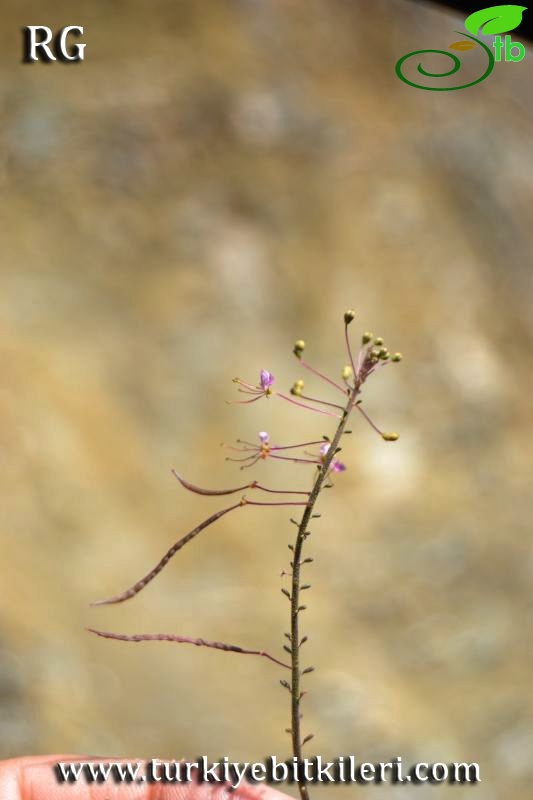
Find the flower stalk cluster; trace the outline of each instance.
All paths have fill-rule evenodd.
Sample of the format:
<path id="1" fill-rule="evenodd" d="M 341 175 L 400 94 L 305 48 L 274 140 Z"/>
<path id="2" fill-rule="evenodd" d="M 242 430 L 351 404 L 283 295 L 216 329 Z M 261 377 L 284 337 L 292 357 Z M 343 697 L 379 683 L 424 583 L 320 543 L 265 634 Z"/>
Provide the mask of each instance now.
<path id="1" fill-rule="evenodd" d="M 341 369 L 341 383 L 324 374 L 304 361 L 305 341 L 297 340 L 292 350 L 302 368 L 343 396 L 335 402 L 304 393 L 305 385 L 302 377 L 295 381 L 288 394 L 274 388 L 275 376 L 265 369 L 260 370 L 258 383 L 254 384 L 235 378 L 239 393 L 247 395 L 248 399 L 229 401 L 240 404 L 249 404 L 264 398 L 277 398 L 305 410 L 336 418 L 337 422 L 333 435 L 302 443 L 274 444 L 266 431 L 260 431 L 256 442 L 238 439 L 234 445 L 224 445 L 232 454 L 226 460 L 239 463 L 240 470 L 249 469 L 268 459 L 287 461 L 307 469 L 314 465 L 315 475 L 310 489 L 277 488 L 266 486 L 254 479 L 244 484 L 227 489 L 210 489 L 195 485 L 174 470 L 174 475 L 184 489 L 204 497 L 240 496 L 237 501 L 217 511 L 176 541 L 151 570 L 127 589 L 105 600 L 96 601 L 93 606 L 121 603 L 137 595 L 161 572 L 178 551 L 226 514 L 248 507 L 302 507 L 300 520 L 291 519 L 298 529 L 294 543 L 289 545 L 291 552 L 290 571 L 281 574 L 290 577 L 290 588 L 282 588 L 290 603 L 290 631 L 285 634 L 287 642 L 283 647 L 289 657 L 289 664 L 261 649 L 252 649 L 220 642 L 169 634 L 140 634 L 128 635 L 88 629 L 99 636 L 129 642 L 151 641 L 155 640 L 189 644 L 236 653 L 260 656 L 289 671 L 290 679 L 283 678 L 280 683 L 290 694 L 290 727 L 286 730 L 291 735 L 293 756 L 301 761 L 303 747 L 314 735 L 301 735 L 301 703 L 305 693 L 302 689 L 302 678 L 313 671 L 315 667 L 302 665 L 300 652 L 308 637 L 301 634 L 300 617 L 307 607 L 301 601 L 301 593 L 310 588 L 310 584 L 301 582 L 302 568 L 314 560 L 303 555 L 304 545 L 310 534 L 309 526 L 312 520 L 320 516 L 314 511 L 322 489 L 332 486 L 332 476 L 346 471 L 346 465 L 339 460 L 340 444 L 353 410 L 357 410 L 374 431 L 386 442 L 398 440 L 398 433 L 381 431 L 363 408 L 360 396 L 363 385 L 370 376 L 383 367 L 401 360 L 401 353 L 390 354 L 382 339 L 367 331 L 363 334 L 359 351 L 353 356 L 348 327 L 355 317 L 355 311 L 349 308 L 344 315 L 344 333 L 349 363 Z M 302 781 L 299 785 L 301 800 L 309 800 L 308 786 Z"/>

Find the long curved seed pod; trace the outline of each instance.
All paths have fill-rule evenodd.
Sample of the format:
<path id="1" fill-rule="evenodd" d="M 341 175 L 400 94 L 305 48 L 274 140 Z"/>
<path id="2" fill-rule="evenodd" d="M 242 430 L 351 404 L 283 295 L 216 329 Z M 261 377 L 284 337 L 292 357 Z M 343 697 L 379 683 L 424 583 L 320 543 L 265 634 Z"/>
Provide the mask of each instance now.
<path id="1" fill-rule="evenodd" d="M 207 527 L 229 512 L 244 505 L 242 501 L 238 503 L 217 512 L 206 519 L 176 542 L 150 572 L 125 591 L 108 599 L 92 602 L 92 606 L 104 605 L 120 603 L 131 598 L 141 591 L 144 587 L 158 575 L 174 555 L 178 551 Z"/>
<path id="2" fill-rule="evenodd" d="M 210 641 L 199 638 L 193 638 L 168 634 L 147 634 L 127 635 L 101 631 L 92 628 L 88 628 L 89 631 L 101 637 L 123 641 L 133 642 L 150 641 L 165 641 L 190 644 L 197 646 L 201 646 L 231 652 L 261 656 L 284 668 L 290 669 L 290 666 L 264 651 L 248 649 L 238 646 L 216 641 Z"/>
<path id="3" fill-rule="evenodd" d="M 212 490 L 199 487 L 185 480 L 177 471 L 173 469 L 172 473 L 184 488 L 197 494 L 208 496 L 217 496 L 233 494 L 250 488 L 253 484 L 249 483 L 242 486 L 230 489 Z"/>

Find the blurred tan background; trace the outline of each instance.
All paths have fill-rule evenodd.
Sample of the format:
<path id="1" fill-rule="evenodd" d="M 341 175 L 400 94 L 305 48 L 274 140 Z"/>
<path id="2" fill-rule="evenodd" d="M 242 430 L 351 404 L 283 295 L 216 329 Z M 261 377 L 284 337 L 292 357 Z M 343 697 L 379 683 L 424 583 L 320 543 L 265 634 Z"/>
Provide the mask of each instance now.
<path id="1" fill-rule="evenodd" d="M 304 727 L 317 735 L 309 751 L 379 759 L 480 761 L 482 779 L 476 798 L 529 797 L 533 770 L 531 460 L 531 266 L 533 178 L 530 52 L 521 64 L 499 64 L 486 82 L 466 91 L 443 93 L 416 91 L 397 80 L 393 64 L 410 49 L 448 45 L 463 18 L 406 2 L 251 0 L 187 2 L 25 3 L 4 2 L 1 41 L 2 148 L 0 462 L 2 488 L 0 582 L 0 754 L 64 751 L 107 755 L 251 759 L 288 754 L 288 700 L 270 663 L 186 646 L 105 642 L 84 632 L 87 625 L 120 632 L 173 632 L 280 651 L 289 613 L 279 579 L 294 532 L 285 509 L 249 509 L 224 519 L 187 547 L 143 593 L 123 606 L 89 609 L 89 602 L 124 589 L 151 567 L 176 538 L 219 507 L 217 500 L 187 495 L 170 476 L 172 466 L 208 487 L 230 485 L 243 477 L 225 458 L 219 443 L 267 429 L 278 442 L 330 432 L 330 421 L 276 401 L 229 407 L 235 374 L 253 380 L 263 366 L 285 387 L 301 374 L 290 352 L 294 338 L 305 337 L 309 361 L 334 374 L 343 366 L 342 313 L 349 304 L 359 309 L 353 334 L 372 329 L 406 360 L 372 379 L 364 397 L 377 423 L 402 433 L 397 445 L 385 444 L 358 418 L 342 455 L 350 468 L 324 496 L 310 543 L 307 658 L 318 669 L 308 682 Z M 21 25 L 85 25 L 86 61 L 76 65 L 21 65 Z M 471 797 L 471 787 L 376 786 L 358 790 L 373 798 Z M 306 470 L 260 464 L 253 475 L 275 483 L 307 484 Z M 312 797 L 344 797 L 351 789 L 327 788 Z"/>

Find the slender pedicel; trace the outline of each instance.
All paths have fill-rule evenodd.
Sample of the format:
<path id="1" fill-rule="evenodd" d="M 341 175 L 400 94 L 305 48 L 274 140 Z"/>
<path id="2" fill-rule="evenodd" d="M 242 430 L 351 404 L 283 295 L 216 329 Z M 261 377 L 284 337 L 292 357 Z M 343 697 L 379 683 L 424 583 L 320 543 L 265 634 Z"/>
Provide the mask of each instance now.
<path id="1" fill-rule="evenodd" d="M 243 497 L 244 505 L 261 506 L 306 506 L 308 501 L 287 501 L 271 502 L 267 502 L 251 501 Z"/>
<path id="2" fill-rule="evenodd" d="M 345 389 L 333 380 L 326 376 L 318 370 L 307 363 L 301 358 L 305 348 L 305 340 L 297 340 L 294 345 L 293 352 L 296 357 L 300 362 L 302 366 L 313 374 L 339 390 L 345 395 L 346 393 Z"/>
<path id="3" fill-rule="evenodd" d="M 335 408 L 341 411 L 344 411 L 344 406 L 334 403 L 322 400 L 302 394 L 299 394 L 295 396 L 301 397 L 302 399 L 307 401 L 324 405 Z"/>
<path id="4" fill-rule="evenodd" d="M 287 446 L 279 446 L 277 445 L 269 447 L 272 452 L 273 451 L 293 449 L 322 444 L 324 440 L 320 440 L 313 441 Z"/>
<path id="5" fill-rule="evenodd" d="M 354 374 L 358 374 L 354 361 L 352 353 L 351 348 L 348 331 L 348 326 L 353 320 L 355 316 L 355 311 L 352 309 L 348 309 L 344 315 L 344 324 L 345 338 L 347 350 L 349 357 L 351 366 Z"/>
<path id="6" fill-rule="evenodd" d="M 317 460 L 305 459 L 296 457 L 284 456 L 280 456 L 272 453 L 270 457 L 274 459 L 288 461 L 294 463 L 319 463 L 319 461 Z"/>
<path id="7" fill-rule="evenodd" d="M 289 494 L 304 495 L 308 496 L 310 492 L 299 490 L 295 491 L 291 490 L 283 490 L 271 489 L 263 486 L 254 482 L 254 483 L 250 484 L 250 488 L 256 488 L 259 490 L 270 493 L 279 494 Z"/>
<path id="8" fill-rule="evenodd" d="M 299 360 L 302 366 L 316 376 L 323 380 L 337 389 L 346 395 L 346 389 L 333 380 L 329 378 L 316 369 L 312 367 L 306 362 L 300 358 Z"/>
<path id="9" fill-rule="evenodd" d="M 375 432 L 376 431 L 382 437 L 383 433 L 364 410 L 360 403 L 356 403 L 355 406 L 365 419 Z"/>
<path id="10" fill-rule="evenodd" d="M 185 480 L 177 471 L 173 469 L 172 473 L 184 488 L 194 493 L 206 496 L 217 496 L 233 494 L 249 489 L 255 489 L 269 493 L 280 494 L 308 494 L 308 492 L 297 490 L 281 490 L 269 488 L 262 485 L 255 481 L 253 481 L 244 485 L 230 489 L 218 490 L 212 490 L 199 487 Z"/>
<path id="11" fill-rule="evenodd" d="M 284 668 L 290 669 L 290 665 L 279 660 L 265 651 L 249 649 L 238 646 L 216 641 L 210 641 L 200 638 L 193 638 L 169 634 L 142 634 L 130 635 L 120 634 L 102 631 L 88 627 L 88 631 L 104 638 L 130 642 L 155 641 L 165 641 L 179 643 L 183 643 L 237 653 L 255 655 L 263 657 Z"/>
<path id="12" fill-rule="evenodd" d="M 315 408 L 306 404 L 298 402 L 283 394 L 276 392 L 275 394 L 285 400 L 297 406 L 310 410 L 314 412 L 332 417 L 341 418 L 340 415 L 330 412 Z"/>
<path id="13" fill-rule="evenodd" d="M 373 429 L 379 434 L 384 441 L 397 441 L 399 437 L 398 433 L 392 432 L 385 432 L 380 430 L 377 425 L 373 422 L 369 416 L 364 410 L 359 402 L 354 405 L 360 412 Z"/>

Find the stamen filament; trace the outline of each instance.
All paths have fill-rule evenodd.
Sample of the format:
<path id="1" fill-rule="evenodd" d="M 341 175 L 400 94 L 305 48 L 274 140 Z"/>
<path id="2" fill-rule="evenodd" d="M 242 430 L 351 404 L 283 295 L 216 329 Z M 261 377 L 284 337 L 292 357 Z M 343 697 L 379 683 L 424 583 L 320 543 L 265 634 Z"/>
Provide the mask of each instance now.
<path id="1" fill-rule="evenodd" d="M 263 395 L 263 393 L 261 393 L 249 400 L 241 400 L 243 401 L 233 400 L 234 401 L 225 400 L 226 404 L 246 404 L 254 402 L 260 399 Z"/>
<path id="2" fill-rule="evenodd" d="M 226 457 L 226 459 L 225 460 L 239 463 L 240 462 L 245 462 L 260 457 L 255 455 L 251 455 L 243 458 Z"/>

